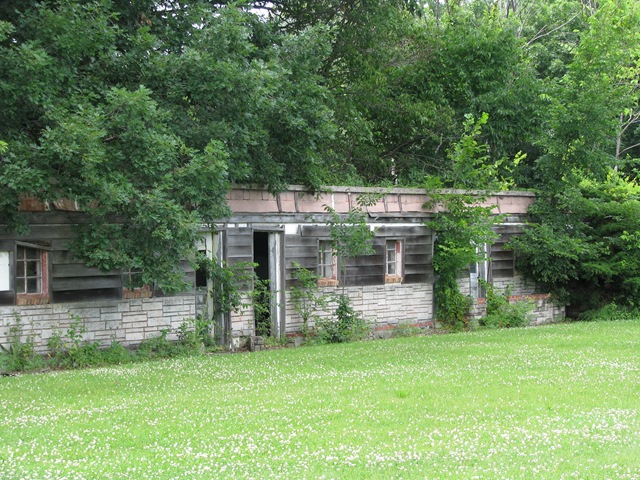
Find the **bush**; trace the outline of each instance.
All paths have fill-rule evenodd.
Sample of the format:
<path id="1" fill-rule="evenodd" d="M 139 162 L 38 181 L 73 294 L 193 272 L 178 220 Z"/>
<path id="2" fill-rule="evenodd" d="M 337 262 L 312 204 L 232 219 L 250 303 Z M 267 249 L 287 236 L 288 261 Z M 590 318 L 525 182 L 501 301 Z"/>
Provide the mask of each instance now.
<path id="1" fill-rule="evenodd" d="M 19 314 L 14 313 L 15 324 L 8 328 L 7 335 L 9 342 L 8 346 L 0 345 L 0 369 L 3 371 L 23 371 L 34 370 L 40 368 L 44 365 L 43 359 L 35 352 L 34 339 L 33 335 L 24 335 L 23 330 L 23 324 Z M 25 338 L 23 342 L 23 335 Z"/>
<path id="2" fill-rule="evenodd" d="M 415 325 L 405 322 L 399 322 L 392 331 L 392 338 L 409 337 L 418 336 L 424 333 L 423 329 Z"/>
<path id="3" fill-rule="evenodd" d="M 336 319 L 322 319 L 317 322 L 316 327 L 316 333 L 318 338 L 324 343 L 341 343 L 359 340 L 364 338 L 369 334 L 370 330 L 366 320 L 357 312 L 352 308 L 350 298 L 345 295 L 339 295 L 337 298 L 338 305 L 335 312 Z"/>
<path id="4" fill-rule="evenodd" d="M 137 349 L 136 356 L 147 359 L 156 358 L 168 358 L 176 356 L 178 354 L 179 350 L 176 344 L 167 338 L 170 331 L 170 329 L 162 329 L 159 335 L 142 341 Z"/>
<path id="5" fill-rule="evenodd" d="M 531 319 L 531 315 L 533 308 L 532 302 L 518 302 L 516 303 L 507 303 L 501 306 L 501 308 L 488 315 L 480 320 L 480 325 L 489 328 L 510 328 L 523 327 L 528 325 Z"/>
<path id="6" fill-rule="evenodd" d="M 629 320 L 634 320 L 640 318 L 640 309 L 626 306 L 622 306 L 614 303 L 610 303 L 598 309 L 588 311 L 581 314 L 578 320 L 583 321 L 606 321 Z"/>

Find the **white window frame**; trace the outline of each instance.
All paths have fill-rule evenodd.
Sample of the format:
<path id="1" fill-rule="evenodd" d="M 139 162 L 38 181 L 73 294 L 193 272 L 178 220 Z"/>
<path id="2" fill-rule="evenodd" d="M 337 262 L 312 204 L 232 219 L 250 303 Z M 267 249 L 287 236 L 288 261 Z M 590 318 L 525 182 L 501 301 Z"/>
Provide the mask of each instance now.
<path id="1" fill-rule="evenodd" d="M 0 291 L 11 291 L 11 252 L 7 251 L 0 251 Z"/>
<path id="2" fill-rule="evenodd" d="M 389 239 L 385 241 L 385 251 L 384 255 L 385 261 L 385 283 L 401 283 L 404 276 L 404 242 L 400 239 Z"/>
<path id="3" fill-rule="evenodd" d="M 318 246 L 318 272 L 319 280 L 318 282 L 320 286 L 338 286 L 338 261 L 336 251 L 331 240 L 320 240 Z"/>
<path id="4" fill-rule="evenodd" d="M 485 243 L 481 245 L 476 245 L 476 251 L 478 255 L 483 255 L 485 259 L 470 265 L 470 294 L 471 298 L 483 298 L 485 295 L 481 281 L 488 282 L 489 262 L 489 245 Z"/>

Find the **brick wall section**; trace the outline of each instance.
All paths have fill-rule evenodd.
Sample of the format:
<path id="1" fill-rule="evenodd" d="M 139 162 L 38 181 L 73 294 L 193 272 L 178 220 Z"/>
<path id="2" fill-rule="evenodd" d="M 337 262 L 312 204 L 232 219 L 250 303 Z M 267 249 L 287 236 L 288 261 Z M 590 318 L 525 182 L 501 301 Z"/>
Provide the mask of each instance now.
<path id="1" fill-rule="evenodd" d="M 162 298 L 148 298 L 128 300 L 54 304 L 45 305 L 0 307 L 0 344 L 7 345 L 7 334 L 10 327 L 15 324 L 15 313 L 20 314 L 23 326 L 23 333 L 34 336 L 38 351 L 42 352 L 46 351 L 46 343 L 56 329 L 65 334 L 72 321 L 71 315 L 79 315 L 83 320 L 86 331 L 84 338 L 90 341 L 96 341 L 103 345 L 108 345 L 114 339 L 126 346 L 139 344 L 142 340 L 157 336 L 162 329 L 171 329 L 173 333 L 182 322 L 196 315 L 196 302 L 193 294 L 182 295 Z M 169 338 L 175 338 L 174 332 Z"/>
<path id="2" fill-rule="evenodd" d="M 378 286 L 354 287 L 347 287 L 344 293 L 351 298 L 353 309 L 363 314 L 364 318 L 372 322 L 375 329 L 382 330 L 394 327 L 399 323 L 406 323 L 424 326 L 432 325 L 433 301 L 433 295 L 432 284 L 388 284 Z M 292 307 L 290 300 L 290 293 L 286 291 L 287 305 L 286 313 L 287 319 L 287 334 L 294 334 L 300 332 L 302 327 L 302 320 Z M 336 306 L 335 302 L 330 302 L 320 317 L 333 317 Z M 324 288 L 326 294 L 342 294 L 342 288 Z"/>

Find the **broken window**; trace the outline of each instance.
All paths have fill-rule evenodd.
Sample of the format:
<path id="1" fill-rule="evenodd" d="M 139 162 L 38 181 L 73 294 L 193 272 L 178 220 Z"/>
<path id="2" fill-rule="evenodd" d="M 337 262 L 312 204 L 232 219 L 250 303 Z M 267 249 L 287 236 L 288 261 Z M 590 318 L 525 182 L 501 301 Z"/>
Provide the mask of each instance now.
<path id="1" fill-rule="evenodd" d="M 337 256 L 332 242 L 328 240 L 321 240 L 319 243 L 319 257 L 318 264 L 319 286 L 338 286 L 338 273 Z"/>
<path id="2" fill-rule="evenodd" d="M 387 240 L 385 248 L 385 283 L 401 283 L 403 274 L 403 255 L 402 240 Z"/>

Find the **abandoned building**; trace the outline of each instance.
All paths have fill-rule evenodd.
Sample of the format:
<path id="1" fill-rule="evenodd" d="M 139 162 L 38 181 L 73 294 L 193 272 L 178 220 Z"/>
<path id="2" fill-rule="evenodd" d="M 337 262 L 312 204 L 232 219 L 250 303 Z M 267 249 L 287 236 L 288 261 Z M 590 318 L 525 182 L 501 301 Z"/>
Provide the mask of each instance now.
<path id="1" fill-rule="evenodd" d="M 268 281 L 270 293 L 267 297 L 268 335 L 296 335 L 301 329 L 301 319 L 291 305 L 290 298 L 294 270 L 298 265 L 319 275 L 318 284 L 328 292 L 343 288 L 357 310 L 372 323 L 374 331 L 383 332 L 401 322 L 424 327 L 433 326 L 436 306 L 433 299 L 433 235 L 424 224 L 433 215 L 423 207 L 428 199 L 423 190 L 398 188 L 386 189 L 331 187 L 326 194 L 310 194 L 301 187 L 294 187 L 275 195 L 259 188 L 244 187 L 230 190 L 227 201 L 233 215 L 218 224 L 214 230 L 202 230 L 199 248 L 209 257 L 223 260 L 230 265 L 240 262 L 255 263 L 255 278 Z M 84 319 L 85 339 L 106 344 L 115 339 L 125 345 L 134 345 L 167 329 L 173 332 L 186 320 L 206 311 L 208 278 L 187 267 L 184 275 L 194 288 L 178 294 L 165 295 L 152 287 L 128 290 L 126 272 L 114 271 L 106 273 L 84 266 L 69 253 L 67 244 L 72 235 L 72 227 L 83 214 L 73 202 L 61 201 L 45 205 L 27 200 L 21 208 L 29 213 L 30 232 L 22 236 L 2 231 L 0 235 L 0 343 L 5 345 L 9 328 L 19 314 L 26 334 L 33 335 L 38 349 L 43 350 L 53 331 L 68 328 L 72 314 Z M 487 200 L 497 213 L 506 216 L 498 228 L 499 240 L 487 247 L 487 261 L 470 266 L 468 275 L 460 279 L 463 293 L 475 299 L 472 315 L 480 315 L 483 309 L 481 278 L 517 298 L 529 298 L 535 302 L 534 323 L 547 323 L 563 317 L 563 310 L 516 274 L 513 253 L 504 247 L 510 236 L 521 231 L 534 195 L 528 192 L 503 192 Z M 340 269 L 329 235 L 327 205 L 341 215 L 356 207 L 358 196 L 378 192 L 376 202 L 365 208 L 370 229 L 374 232 L 373 254 L 349 259 Z M 257 334 L 255 309 L 248 306 L 220 318 L 217 327 L 229 346 L 239 345 L 242 339 Z M 328 307 L 321 315 L 332 315 Z"/>

